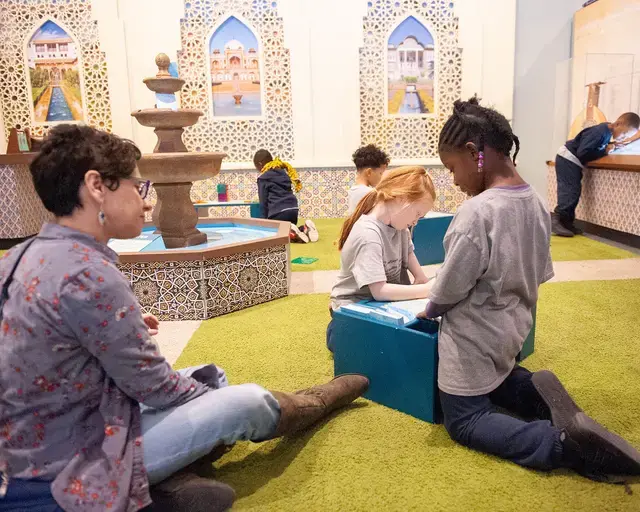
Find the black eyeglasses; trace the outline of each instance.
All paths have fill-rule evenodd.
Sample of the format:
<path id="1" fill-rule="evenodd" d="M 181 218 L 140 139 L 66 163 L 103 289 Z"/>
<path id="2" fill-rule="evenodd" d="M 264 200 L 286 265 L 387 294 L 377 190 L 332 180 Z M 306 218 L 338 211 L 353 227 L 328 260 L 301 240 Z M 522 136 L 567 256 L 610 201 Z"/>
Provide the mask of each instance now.
<path id="1" fill-rule="evenodd" d="M 140 181 L 137 186 L 138 192 L 140 195 L 142 199 L 146 199 L 148 195 L 150 188 L 151 183 L 150 179 L 145 181 Z"/>

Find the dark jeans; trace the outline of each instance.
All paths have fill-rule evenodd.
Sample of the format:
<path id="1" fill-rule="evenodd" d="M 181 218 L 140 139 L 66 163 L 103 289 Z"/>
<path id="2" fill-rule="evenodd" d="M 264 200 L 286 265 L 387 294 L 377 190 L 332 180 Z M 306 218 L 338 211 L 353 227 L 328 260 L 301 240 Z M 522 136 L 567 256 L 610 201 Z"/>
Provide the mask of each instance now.
<path id="1" fill-rule="evenodd" d="M 560 439 L 561 431 L 550 424 L 550 413 L 531 381 L 532 373 L 517 365 L 512 372 L 498 388 L 487 395 L 475 396 L 456 396 L 440 391 L 440 396 L 445 426 L 452 439 L 465 446 L 509 460 L 523 466 L 540 470 L 550 470 L 561 466 L 562 446 Z M 522 419 L 498 412 L 498 407 L 517 415 Z"/>
<path id="2" fill-rule="evenodd" d="M 334 352 L 333 331 L 333 319 L 331 319 L 327 327 L 326 332 L 326 342 L 328 350 L 333 353 Z M 333 318 L 333 313 L 330 309 L 330 313 Z"/>
<path id="3" fill-rule="evenodd" d="M 269 216 L 269 220 L 274 220 L 286 222 L 290 222 L 292 224 L 297 226 L 298 222 L 298 216 L 299 210 L 295 209 L 290 210 L 286 210 L 278 213 L 270 217 Z"/>
<path id="4" fill-rule="evenodd" d="M 583 173 L 581 168 L 572 162 L 560 156 L 556 156 L 557 195 L 557 204 L 555 211 L 563 225 L 572 225 L 575 220 L 575 212 L 579 202 L 581 194 L 581 184 Z"/>
<path id="5" fill-rule="evenodd" d="M 0 512 L 25 512 L 29 511 L 36 512 L 63 512 L 63 510 L 58 506 L 51 493 L 51 483 L 42 481 L 28 480 L 10 479 L 6 495 L 0 499 Z"/>

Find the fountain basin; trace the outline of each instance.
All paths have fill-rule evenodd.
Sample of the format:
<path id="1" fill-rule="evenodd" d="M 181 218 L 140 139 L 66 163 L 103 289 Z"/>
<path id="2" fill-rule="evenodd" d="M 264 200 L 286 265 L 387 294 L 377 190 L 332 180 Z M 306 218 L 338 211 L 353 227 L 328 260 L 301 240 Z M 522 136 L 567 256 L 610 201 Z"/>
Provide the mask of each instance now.
<path id="1" fill-rule="evenodd" d="M 163 94 L 173 94 L 179 91 L 185 83 L 185 81 L 181 79 L 172 77 L 152 77 L 150 78 L 144 78 L 143 83 L 151 90 Z"/>
<path id="2" fill-rule="evenodd" d="M 129 280 L 136 295 L 145 311 L 154 314 L 162 321 L 179 320 L 204 320 L 286 296 L 289 291 L 290 274 L 289 251 L 289 223 L 259 219 L 218 218 L 204 220 L 196 226 L 203 233 L 216 235 L 201 245 L 178 249 L 164 249 L 161 236 L 154 234 L 154 226 L 148 225 L 137 239 L 129 240 L 111 240 L 108 245 L 119 254 L 119 268 Z"/>
<path id="3" fill-rule="evenodd" d="M 222 160 L 227 154 L 221 153 L 154 153 L 143 155 L 138 164 L 141 176 L 153 182 L 158 199 L 153 212 L 153 220 L 163 238 L 165 246 L 169 248 L 176 248 L 193 246 L 203 244 L 207 238 L 205 234 L 200 232 L 196 227 L 198 220 L 198 215 L 191 201 L 190 193 L 193 181 L 203 180 L 219 174 Z"/>
<path id="4" fill-rule="evenodd" d="M 207 179 L 216 176 L 220 171 L 222 161 L 227 155 L 223 153 L 205 153 L 176 152 L 172 153 L 156 153 L 144 154 L 138 162 L 138 167 L 142 177 L 151 181 L 155 184 L 184 183 Z"/>
<path id="5" fill-rule="evenodd" d="M 176 110 L 168 109 L 144 109 L 130 113 L 141 125 L 163 130 L 178 129 L 194 125 L 203 114 L 202 111 L 194 109 L 180 109 Z M 167 79 L 158 79 L 162 81 Z"/>

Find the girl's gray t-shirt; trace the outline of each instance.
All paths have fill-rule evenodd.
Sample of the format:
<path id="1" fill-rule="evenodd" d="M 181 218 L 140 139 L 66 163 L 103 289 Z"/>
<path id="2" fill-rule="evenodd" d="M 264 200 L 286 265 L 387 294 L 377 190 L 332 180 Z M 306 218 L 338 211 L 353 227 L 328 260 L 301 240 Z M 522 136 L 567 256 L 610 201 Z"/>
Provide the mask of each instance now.
<path id="1" fill-rule="evenodd" d="M 394 284 L 411 284 L 408 271 L 408 259 L 414 249 L 410 234 L 408 229 L 398 230 L 381 222 L 369 215 L 362 215 L 354 225 L 350 234 L 341 252 L 341 266 L 338 277 L 331 294 L 331 308 L 335 310 L 344 305 L 350 304 L 373 299 L 368 285 L 378 282 L 386 282 Z"/>
<path id="2" fill-rule="evenodd" d="M 456 305 L 443 314 L 438 341 L 439 357 L 438 380 L 439 388 L 446 393 L 461 396 L 476 396 L 489 393 L 497 388 L 513 370 L 516 358 L 533 325 L 532 309 L 538 300 L 538 286 L 554 276 L 550 252 L 550 214 L 537 194 L 529 185 L 519 187 L 492 188 L 464 202 L 456 214 L 444 239 L 445 260 L 437 275 L 430 300 L 439 305 Z"/>

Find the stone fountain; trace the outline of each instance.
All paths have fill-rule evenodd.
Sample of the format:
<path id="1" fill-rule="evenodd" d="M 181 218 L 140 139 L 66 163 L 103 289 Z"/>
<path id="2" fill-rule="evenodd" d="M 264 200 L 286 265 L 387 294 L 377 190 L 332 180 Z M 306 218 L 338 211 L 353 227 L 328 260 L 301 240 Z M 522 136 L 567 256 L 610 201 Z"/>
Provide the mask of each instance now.
<path id="1" fill-rule="evenodd" d="M 224 153 L 189 152 L 181 139 L 184 128 L 196 124 L 203 112 L 195 109 L 162 109 L 154 108 L 135 111 L 131 114 L 141 125 L 154 128 L 158 141 L 152 154 L 144 154 L 138 163 L 142 177 L 151 181 L 156 191 L 158 198 L 153 214 L 153 220 L 168 249 L 199 245 L 207 242 L 207 235 L 197 229 L 198 216 L 191 200 L 190 193 L 193 182 L 210 178 L 216 176 L 220 171 L 222 159 L 228 156 Z M 164 54 L 159 54 L 155 61 L 159 71 L 155 77 L 147 78 L 143 81 L 148 88 L 155 93 L 175 94 L 183 87 L 184 81 L 169 74 L 170 58 Z"/>

